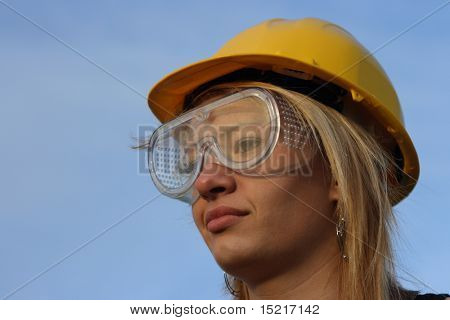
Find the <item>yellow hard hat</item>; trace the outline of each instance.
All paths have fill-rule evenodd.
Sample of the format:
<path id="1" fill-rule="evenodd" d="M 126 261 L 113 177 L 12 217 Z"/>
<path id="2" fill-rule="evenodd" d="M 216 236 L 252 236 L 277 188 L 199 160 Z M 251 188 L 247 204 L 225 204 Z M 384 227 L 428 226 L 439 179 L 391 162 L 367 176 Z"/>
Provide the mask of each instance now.
<path id="1" fill-rule="evenodd" d="M 395 140 L 400 158 L 399 163 L 403 170 L 399 176 L 400 182 L 404 187 L 404 197 L 415 187 L 419 174 L 419 161 L 413 144 L 404 127 L 403 116 L 396 92 L 386 74 L 375 58 L 348 32 L 335 24 L 317 18 L 307 18 L 298 20 L 276 19 L 267 20 L 240 33 L 230 40 L 212 57 L 186 66 L 171 73 L 158 82 L 149 92 L 148 103 L 155 116 L 163 123 L 175 118 L 182 110 L 187 95 L 200 86 L 210 81 L 244 68 L 250 68 L 273 71 L 290 76 L 300 71 L 336 85 L 348 91 L 351 95 L 352 105 L 364 111 L 385 128 L 389 135 Z"/>

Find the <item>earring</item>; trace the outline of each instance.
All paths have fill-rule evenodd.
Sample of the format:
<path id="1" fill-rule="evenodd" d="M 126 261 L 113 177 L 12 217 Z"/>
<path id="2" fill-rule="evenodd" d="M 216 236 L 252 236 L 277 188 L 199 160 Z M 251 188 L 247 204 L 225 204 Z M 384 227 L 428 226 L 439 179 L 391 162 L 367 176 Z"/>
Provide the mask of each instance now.
<path id="1" fill-rule="evenodd" d="M 345 254 L 345 239 L 346 235 L 345 228 L 345 219 L 341 216 L 339 216 L 338 221 L 336 225 L 336 231 L 337 239 L 342 258 L 346 261 L 348 261 L 349 257 Z"/>
<path id="2" fill-rule="evenodd" d="M 224 272 L 224 277 L 226 286 L 228 290 L 232 295 L 236 297 L 238 296 L 240 291 L 236 291 L 231 285 L 229 281 L 228 276 L 226 272 Z"/>

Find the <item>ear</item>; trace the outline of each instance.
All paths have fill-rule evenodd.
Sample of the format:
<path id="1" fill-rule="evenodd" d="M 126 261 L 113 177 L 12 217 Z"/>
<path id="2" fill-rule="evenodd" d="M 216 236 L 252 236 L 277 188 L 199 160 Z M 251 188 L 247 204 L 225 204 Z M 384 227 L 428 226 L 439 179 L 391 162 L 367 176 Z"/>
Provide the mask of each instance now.
<path id="1" fill-rule="evenodd" d="M 338 201 L 340 196 L 339 193 L 339 188 L 336 180 L 335 182 L 333 178 L 332 180 L 329 191 L 329 199 L 332 201 Z"/>

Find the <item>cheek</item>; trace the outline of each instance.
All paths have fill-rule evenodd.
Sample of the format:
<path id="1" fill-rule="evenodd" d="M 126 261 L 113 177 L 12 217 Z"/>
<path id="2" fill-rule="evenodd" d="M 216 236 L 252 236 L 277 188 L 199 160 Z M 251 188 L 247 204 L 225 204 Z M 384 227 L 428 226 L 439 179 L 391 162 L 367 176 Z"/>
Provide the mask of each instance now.
<path id="1" fill-rule="evenodd" d="M 328 232 L 333 225 L 330 221 L 333 217 L 334 209 L 333 204 L 328 197 L 329 191 L 328 185 L 320 170 L 314 169 L 314 173 L 309 177 L 299 176 L 275 177 L 256 179 L 242 184 L 254 205 L 256 210 L 255 223 L 258 231 L 254 236 L 260 236 L 277 241 L 269 241 L 269 246 L 282 246 L 311 241 L 324 232 Z"/>
<path id="2" fill-rule="evenodd" d="M 312 175 L 311 164 L 315 154 L 314 149 L 306 145 L 302 148 L 297 148 L 289 147 L 283 143 L 278 143 L 270 157 L 255 169 L 256 173 L 263 175 L 274 173 L 280 176 L 285 175 L 291 175 L 289 176 L 297 175 L 308 176 Z"/>
<path id="3" fill-rule="evenodd" d="M 316 148 L 311 147 L 307 143 L 303 149 L 290 148 L 283 144 L 279 144 L 275 149 L 266 166 L 269 170 L 273 168 L 286 168 L 281 175 L 270 176 L 260 179 L 260 184 L 257 188 L 259 192 L 254 195 L 259 198 L 255 203 L 265 203 L 263 209 L 268 207 L 269 202 L 271 209 L 277 209 L 289 212 L 300 212 L 319 211 L 318 214 L 322 211 L 328 212 L 330 200 L 329 198 L 330 186 L 328 170 L 324 161 L 317 152 Z"/>
<path id="4" fill-rule="evenodd" d="M 293 213 L 297 211 L 299 204 L 297 200 L 292 195 L 295 186 L 294 179 L 282 178 L 262 178 L 265 180 L 258 181 L 259 186 L 256 187 L 252 198 L 256 211 L 256 219 L 262 224 L 267 227 L 283 227 L 291 222 Z M 283 232 L 283 230 L 278 230 L 279 232 Z"/>

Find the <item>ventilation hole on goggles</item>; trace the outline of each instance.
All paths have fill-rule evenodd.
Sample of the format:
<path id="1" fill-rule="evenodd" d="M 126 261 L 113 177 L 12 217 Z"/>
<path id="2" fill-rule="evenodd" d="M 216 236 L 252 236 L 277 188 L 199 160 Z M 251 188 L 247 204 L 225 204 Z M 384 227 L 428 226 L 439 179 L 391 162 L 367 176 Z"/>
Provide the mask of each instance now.
<path id="1" fill-rule="evenodd" d="M 282 138 L 282 143 L 290 147 L 301 149 L 304 147 L 308 139 L 308 130 L 305 128 L 296 112 L 295 113 L 294 107 L 287 103 L 282 97 L 276 96 L 276 99 L 278 103 L 280 114 L 282 129 L 281 127 L 283 139 Z"/>

